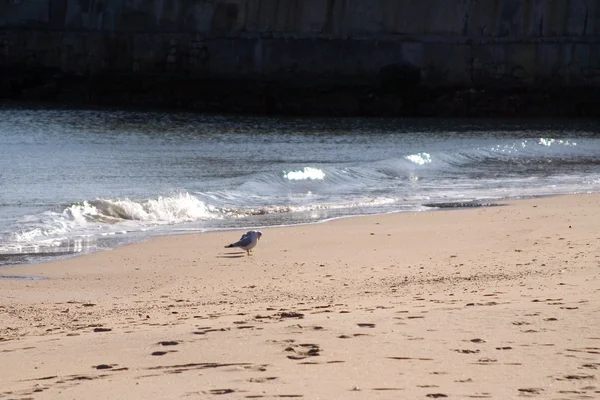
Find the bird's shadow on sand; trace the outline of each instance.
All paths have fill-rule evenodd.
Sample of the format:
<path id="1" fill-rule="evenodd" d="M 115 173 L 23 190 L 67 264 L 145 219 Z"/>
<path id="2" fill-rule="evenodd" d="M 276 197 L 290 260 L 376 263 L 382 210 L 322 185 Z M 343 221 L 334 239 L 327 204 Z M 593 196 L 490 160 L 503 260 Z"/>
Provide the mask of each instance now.
<path id="1" fill-rule="evenodd" d="M 231 252 L 233 253 L 228 253 L 221 255 L 217 256 L 217 258 L 240 258 L 244 257 L 246 253 L 244 252 Z"/>

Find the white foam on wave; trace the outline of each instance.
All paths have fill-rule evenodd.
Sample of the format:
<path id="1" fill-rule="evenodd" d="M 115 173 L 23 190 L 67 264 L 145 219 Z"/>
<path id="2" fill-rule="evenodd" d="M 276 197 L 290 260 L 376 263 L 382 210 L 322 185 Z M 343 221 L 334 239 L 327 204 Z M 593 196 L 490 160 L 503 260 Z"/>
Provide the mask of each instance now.
<path id="1" fill-rule="evenodd" d="M 535 151 L 536 146 L 542 146 L 541 149 L 546 148 L 562 146 L 567 147 L 573 147 L 577 146 L 577 142 L 570 140 L 566 140 L 542 137 L 537 140 L 538 141 L 525 139 L 519 142 L 499 144 L 492 146 L 489 150 L 493 153 L 511 154 L 522 153 L 524 150 Z"/>
<path id="2" fill-rule="evenodd" d="M 194 196 L 185 192 L 170 196 L 161 196 L 154 199 L 139 201 L 128 199 L 107 200 L 103 199 L 85 201 L 69 205 L 61 212 L 47 211 L 37 216 L 27 216 L 22 222 L 25 227 L 20 231 L 10 234 L 9 243 L 3 244 L 2 249 L 18 250 L 55 247 L 61 245 L 62 240 L 70 238 L 98 235 L 102 236 L 106 235 L 125 234 L 130 231 L 141 231 L 153 226 L 220 218 L 222 217 L 217 209 L 206 204 Z"/>
<path id="3" fill-rule="evenodd" d="M 296 171 L 284 172 L 284 178 L 295 181 L 306 180 L 323 180 L 325 177 L 325 173 L 320 169 L 315 168 L 311 167 L 306 167 L 302 170 Z"/>
<path id="4" fill-rule="evenodd" d="M 161 223 L 175 223 L 195 221 L 203 219 L 209 219 L 218 218 L 219 215 L 215 208 L 207 205 L 196 197 L 187 193 L 182 193 L 175 196 L 167 197 L 160 197 L 141 202 L 128 199 L 107 201 L 118 207 L 123 211 L 122 218 L 131 220 Z"/>
<path id="5" fill-rule="evenodd" d="M 405 159 L 419 165 L 424 165 L 432 162 L 431 154 L 427 153 L 423 152 L 424 153 L 419 153 L 405 156 Z"/>
<path id="6" fill-rule="evenodd" d="M 219 217 L 215 208 L 207 205 L 196 197 L 187 193 L 181 193 L 173 196 L 160 196 L 155 199 L 151 199 L 139 201 L 127 198 L 114 200 L 110 199 L 101 199 L 73 204 L 67 207 L 62 214 L 62 218 L 76 224 L 82 225 L 93 222 L 116 223 L 123 220 L 150 222 L 160 224 L 186 222 Z"/>
<path id="7" fill-rule="evenodd" d="M 238 216 L 242 217 L 250 215 L 276 214 L 287 213 L 299 213 L 320 210 L 338 210 L 365 207 L 370 207 L 388 205 L 396 203 L 399 199 L 390 197 L 377 197 L 369 199 L 365 198 L 361 199 L 354 199 L 333 203 L 310 204 L 281 206 L 268 206 L 260 209 L 244 210 L 238 211 Z"/>
<path id="8" fill-rule="evenodd" d="M 549 138 L 540 138 L 538 142 L 541 145 L 549 147 L 553 145 L 557 145 L 558 144 L 566 146 L 576 146 L 577 144 L 578 143 L 568 140 L 564 140 Z"/>
<path id="9" fill-rule="evenodd" d="M 83 202 L 71 205 L 66 208 L 62 213 L 62 217 L 66 220 L 68 220 L 81 225 L 85 224 L 90 217 L 98 217 L 98 209 L 93 205 L 86 201 Z"/>

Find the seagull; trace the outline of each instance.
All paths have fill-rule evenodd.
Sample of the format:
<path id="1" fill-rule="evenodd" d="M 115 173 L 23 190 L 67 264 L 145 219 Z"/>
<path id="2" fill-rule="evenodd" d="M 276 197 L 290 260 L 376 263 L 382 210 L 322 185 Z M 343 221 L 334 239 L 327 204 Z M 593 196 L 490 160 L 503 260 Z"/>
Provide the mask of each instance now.
<path id="1" fill-rule="evenodd" d="M 262 235 L 262 231 L 248 231 L 242 235 L 239 241 L 230 244 L 225 246 L 225 248 L 230 248 L 237 247 L 247 251 L 247 254 L 250 255 L 250 250 L 256 246 L 258 241 Z"/>

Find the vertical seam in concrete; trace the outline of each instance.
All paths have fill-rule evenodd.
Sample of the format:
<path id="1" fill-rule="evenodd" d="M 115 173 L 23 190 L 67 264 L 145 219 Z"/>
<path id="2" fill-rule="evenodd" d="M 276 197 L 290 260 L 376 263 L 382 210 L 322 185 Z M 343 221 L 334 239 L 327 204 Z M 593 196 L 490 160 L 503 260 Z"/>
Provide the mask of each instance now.
<path id="1" fill-rule="evenodd" d="M 331 35 L 332 34 L 333 26 L 332 17 L 333 19 L 333 12 L 335 4 L 335 0 L 327 0 L 328 3 L 327 6 L 325 22 L 322 31 L 325 34 Z"/>
<path id="2" fill-rule="evenodd" d="M 562 26 L 560 34 L 562 36 L 569 36 L 567 31 L 568 29 L 570 19 L 573 14 L 572 3 L 571 5 L 571 0 L 566 0 L 564 4 L 564 6 L 562 16 Z"/>
<path id="3" fill-rule="evenodd" d="M 280 11 L 279 11 L 281 0 L 276 0 L 275 3 L 275 8 L 274 17 L 275 15 L 274 27 L 272 27 L 270 28 L 275 30 L 277 29 L 279 14 Z"/>
<path id="4" fill-rule="evenodd" d="M 582 32 L 582 36 L 585 36 L 587 31 L 588 20 L 589 16 L 589 8 L 587 5 L 586 7 L 584 21 Z"/>

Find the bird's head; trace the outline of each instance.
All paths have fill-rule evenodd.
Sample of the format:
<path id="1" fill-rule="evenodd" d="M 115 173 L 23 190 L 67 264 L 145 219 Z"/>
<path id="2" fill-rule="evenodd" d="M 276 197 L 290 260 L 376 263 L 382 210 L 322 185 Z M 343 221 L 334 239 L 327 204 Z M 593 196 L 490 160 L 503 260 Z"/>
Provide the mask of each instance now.
<path id="1" fill-rule="evenodd" d="M 261 240 L 260 239 L 262 235 L 262 232 L 260 231 L 255 232 L 257 233 L 257 240 Z"/>

